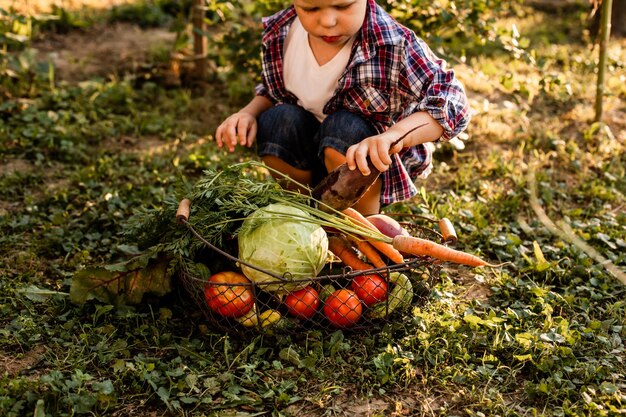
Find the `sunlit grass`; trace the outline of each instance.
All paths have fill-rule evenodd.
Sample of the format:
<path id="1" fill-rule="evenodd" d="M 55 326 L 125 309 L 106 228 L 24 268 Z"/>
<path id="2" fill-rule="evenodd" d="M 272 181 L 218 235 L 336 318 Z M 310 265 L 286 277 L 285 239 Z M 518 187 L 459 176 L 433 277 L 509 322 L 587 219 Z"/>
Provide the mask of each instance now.
<path id="1" fill-rule="evenodd" d="M 0 0 L 0 7 L 8 9 L 11 8 L 17 12 L 27 15 L 34 15 L 44 13 L 50 13 L 54 7 L 68 11 L 75 12 L 84 9 L 90 9 L 95 11 L 107 9 L 116 6 L 135 4 L 146 0 Z"/>

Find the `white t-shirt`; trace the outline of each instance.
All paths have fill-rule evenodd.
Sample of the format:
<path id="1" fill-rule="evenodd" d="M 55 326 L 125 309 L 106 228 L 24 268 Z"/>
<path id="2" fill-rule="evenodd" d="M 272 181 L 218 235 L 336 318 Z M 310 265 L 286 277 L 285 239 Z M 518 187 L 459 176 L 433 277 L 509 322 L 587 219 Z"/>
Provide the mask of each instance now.
<path id="1" fill-rule="evenodd" d="M 351 49 L 355 37 L 348 41 L 340 51 L 328 62 L 320 66 L 317 61 L 309 44 L 308 35 L 297 17 L 291 27 L 285 42 L 285 49 L 283 67 L 283 73 L 286 89 L 295 95 L 298 99 L 298 105 L 312 113 L 321 122 L 326 116 L 323 112 L 324 105 L 332 98 L 338 85 L 338 81 L 349 61 Z"/>

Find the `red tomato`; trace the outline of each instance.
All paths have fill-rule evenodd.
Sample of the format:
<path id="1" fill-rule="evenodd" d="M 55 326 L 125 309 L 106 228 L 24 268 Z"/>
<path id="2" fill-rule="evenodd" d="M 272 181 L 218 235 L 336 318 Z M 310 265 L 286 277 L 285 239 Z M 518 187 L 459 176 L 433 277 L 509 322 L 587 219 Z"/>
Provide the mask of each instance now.
<path id="1" fill-rule="evenodd" d="M 388 292 L 388 286 L 386 281 L 379 275 L 373 275 L 359 275 L 354 278 L 351 284 L 351 289 L 355 292 L 358 297 L 366 306 L 370 306 L 386 299 Z"/>
<path id="2" fill-rule="evenodd" d="M 362 314 L 362 306 L 361 302 L 355 293 L 348 289 L 340 289 L 332 293 L 325 301 L 323 309 L 325 316 L 327 317 L 331 324 L 337 327 L 350 327 L 358 322 Z"/>
<path id="3" fill-rule="evenodd" d="M 249 280 L 241 273 L 229 271 L 213 274 L 205 285 L 204 291 L 205 299 L 210 309 L 223 316 L 233 318 L 237 318 L 243 316 L 251 310 L 254 304 L 254 299 Z M 217 285 L 219 284 L 241 284 L 239 285 Z"/>
<path id="4" fill-rule="evenodd" d="M 285 303 L 290 314 L 301 319 L 308 319 L 312 317 L 318 309 L 320 302 L 318 293 L 312 286 L 307 286 L 307 287 L 289 294 L 285 297 Z"/>

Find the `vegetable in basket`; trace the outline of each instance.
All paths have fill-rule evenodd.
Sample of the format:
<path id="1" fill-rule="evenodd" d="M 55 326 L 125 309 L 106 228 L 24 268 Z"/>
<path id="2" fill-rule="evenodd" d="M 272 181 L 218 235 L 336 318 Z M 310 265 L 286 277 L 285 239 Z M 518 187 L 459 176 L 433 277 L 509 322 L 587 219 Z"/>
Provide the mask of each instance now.
<path id="1" fill-rule="evenodd" d="M 340 328 L 348 328 L 353 326 L 361 319 L 363 308 L 361 301 L 354 292 L 348 289 L 338 289 L 325 299 L 323 310 L 324 314 L 332 326 Z"/>
<path id="2" fill-rule="evenodd" d="M 243 316 L 236 318 L 236 321 L 247 328 L 255 328 L 259 329 L 276 328 L 276 330 L 287 329 L 294 327 L 294 324 L 288 319 L 284 318 L 282 314 L 277 310 L 273 309 L 269 309 L 259 312 L 257 311 L 257 307 L 255 307 Z"/>
<path id="3" fill-rule="evenodd" d="M 393 238 L 398 235 L 410 235 L 408 231 L 396 220 L 384 214 L 376 214 L 367 216 L 367 218 L 380 232 L 389 237 Z"/>
<path id="4" fill-rule="evenodd" d="M 397 272 L 393 272 L 390 274 L 389 281 L 393 286 L 386 301 L 373 305 L 367 313 L 368 318 L 375 319 L 385 318 L 396 311 L 401 311 L 410 307 L 414 294 L 413 286 L 409 278 L 404 274 Z"/>
<path id="5" fill-rule="evenodd" d="M 236 318 L 244 316 L 254 307 L 254 296 L 251 287 L 251 283 L 245 276 L 240 273 L 232 271 L 224 271 L 212 275 L 206 283 L 204 289 L 205 300 L 211 310 L 225 317 Z"/>
<path id="6" fill-rule="evenodd" d="M 387 299 L 388 285 L 384 278 L 378 274 L 365 274 L 354 277 L 351 283 L 351 288 L 357 295 L 362 302 L 367 306 L 371 306 Z"/>
<path id="7" fill-rule="evenodd" d="M 285 299 L 285 304 L 289 313 L 293 316 L 304 320 L 309 319 L 316 313 L 320 303 L 319 293 L 312 286 L 308 286 L 304 288 L 288 294 Z"/>
<path id="8" fill-rule="evenodd" d="M 286 204 L 276 203 L 258 209 L 245 219 L 238 233 L 239 260 L 284 278 L 284 281 L 241 263 L 242 273 L 263 290 L 280 294 L 292 292 L 305 287 L 312 281 L 305 279 L 315 277 L 322 269 L 326 261 L 328 249 L 328 239 L 325 231 L 313 219 L 307 212 Z"/>

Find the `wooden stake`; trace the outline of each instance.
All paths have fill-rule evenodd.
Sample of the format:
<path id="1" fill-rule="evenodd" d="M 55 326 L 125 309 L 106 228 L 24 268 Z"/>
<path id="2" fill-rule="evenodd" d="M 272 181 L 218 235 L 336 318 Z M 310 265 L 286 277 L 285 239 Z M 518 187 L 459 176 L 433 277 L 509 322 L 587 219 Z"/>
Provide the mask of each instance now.
<path id="1" fill-rule="evenodd" d="M 207 50 L 207 39 L 205 35 L 206 27 L 204 17 L 204 0 L 193 0 L 192 19 L 193 30 L 194 62 L 194 79 L 201 80 L 205 78 L 207 71 L 207 64 L 206 60 Z"/>
<path id="2" fill-rule="evenodd" d="M 598 70 L 597 85 L 595 107 L 595 121 L 600 122 L 602 118 L 603 105 L 604 89 L 605 70 L 607 58 L 607 51 L 610 38 L 611 26 L 611 20 L 612 0 L 602 0 L 601 19 L 599 49 L 599 57 Z"/>

